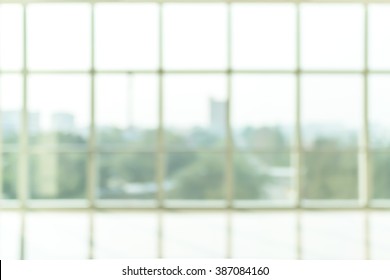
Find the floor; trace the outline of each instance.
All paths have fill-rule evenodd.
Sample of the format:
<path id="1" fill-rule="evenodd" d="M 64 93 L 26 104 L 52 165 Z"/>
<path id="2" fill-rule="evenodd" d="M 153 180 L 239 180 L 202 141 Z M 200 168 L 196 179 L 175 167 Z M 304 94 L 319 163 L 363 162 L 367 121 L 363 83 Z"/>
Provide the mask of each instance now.
<path id="1" fill-rule="evenodd" d="M 363 211 L 321 212 L 310 211 L 301 213 L 299 217 L 295 212 L 283 211 L 281 212 L 233 212 L 230 220 L 225 212 L 195 213 L 167 212 L 162 215 L 161 221 L 156 213 L 146 212 L 99 212 L 94 215 L 93 253 L 95 258 L 156 258 L 160 247 L 163 258 L 224 258 L 230 254 L 233 258 L 296 259 L 300 256 L 304 259 L 366 259 L 366 245 L 369 246 L 369 256 L 374 259 L 390 259 L 390 212 L 386 211 L 369 213 L 369 243 L 366 243 L 365 226 L 366 215 Z M 89 231 L 89 217 L 87 213 L 79 212 L 61 212 L 57 213 L 35 212 L 26 214 L 25 259 L 84 259 L 88 257 Z M 20 235 L 21 227 L 19 212 L 0 212 L 0 259 L 20 259 Z M 161 233 L 159 229 L 159 220 L 161 224 Z"/>

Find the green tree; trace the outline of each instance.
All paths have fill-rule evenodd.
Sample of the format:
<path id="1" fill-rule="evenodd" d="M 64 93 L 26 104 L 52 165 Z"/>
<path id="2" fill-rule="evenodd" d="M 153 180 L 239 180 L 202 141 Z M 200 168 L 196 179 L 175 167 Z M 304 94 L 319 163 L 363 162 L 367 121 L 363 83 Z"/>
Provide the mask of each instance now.
<path id="1" fill-rule="evenodd" d="M 273 151 L 277 152 L 288 147 L 288 143 L 286 138 L 282 131 L 279 127 L 264 127 L 258 128 L 248 127 L 243 130 L 242 135 L 246 143 L 250 147 L 255 147 L 269 151 Z"/>
<path id="2" fill-rule="evenodd" d="M 389 154 L 384 153 L 373 153 L 371 157 L 372 165 L 373 166 L 372 170 L 373 186 L 373 197 L 377 199 L 389 199 L 390 197 L 390 158 Z"/>
<path id="3" fill-rule="evenodd" d="M 357 154 L 344 152 L 340 149 L 337 141 L 323 138 L 316 141 L 313 148 L 310 152 L 305 153 L 304 160 L 305 166 L 303 175 L 304 181 L 304 197 L 310 199 L 356 199 L 358 195 L 357 190 L 358 180 L 357 175 L 358 175 Z"/>
<path id="4" fill-rule="evenodd" d="M 173 177 L 173 187 L 169 194 L 169 198 L 186 199 L 223 199 L 226 194 L 225 192 L 226 188 L 225 163 L 221 158 L 211 154 L 200 154 L 193 163 L 184 168 Z M 262 188 L 268 179 L 268 175 L 260 173 L 257 167 L 242 157 L 236 157 L 234 161 L 234 165 L 233 169 L 236 186 L 234 195 L 236 199 L 256 199 L 264 197 Z"/>
<path id="5" fill-rule="evenodd" d="M 17 154 L 3 153 L 2 158 L 2 166 L 3 174 L 2 172 L 3 180 L 3 194 L 5 198 L 11 199 L 15 199 L 17 196 L 17 178 L 18 178 L 17 174 L 18 170 L 17 163 Z"/>
<path id="6" fill-rule="evenodd" d="M 270 177 L 267 173 L 264 166 L 259 165 L 259 158 L 255 155 L 248 155 L 246 156 L 236 156 L 234 160 L 234 176 L 235 184 L 234 193 L 235 199 L 245 199 L 249 200 L 256 199 L 263 199 L 267 197 L 265 197 L 264 188 L 267 183 L 271 181 Z"/>
<path id="7" fill-rule="evenodd" d="M 224 185 L 224 167 L 219 159 L 212 155 L 207 154 L 197 155 L 196 161 L 181 169 L 173 178 L 173 188 L 168 195 L 169 198 L 186 199 L 219 199 L 223 197 Z"/>

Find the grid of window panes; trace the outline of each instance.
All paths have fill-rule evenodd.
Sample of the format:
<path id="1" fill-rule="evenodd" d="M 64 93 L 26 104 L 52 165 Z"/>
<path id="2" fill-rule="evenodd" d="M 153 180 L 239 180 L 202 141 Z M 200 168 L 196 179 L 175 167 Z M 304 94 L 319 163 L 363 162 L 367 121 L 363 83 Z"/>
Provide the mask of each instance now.
<path id="1" fill-rule="evenodd" d="M 329 3 L 56 3 L 0 4 L 0 125 L 1 200 L 3 208 L 41 209 L 62 208 L 108 209 L 119 208 L 181 209 L 274 208 L 304 208 L 307 202 L 313 208 L 371 207 L 375 201 L 386 207 L 390 194 L 390 177 L 387 169 L 390 164 L 388 104 L 390 100 L 390 40 L 387 35 L 390 24 L 390 4 Z"/>

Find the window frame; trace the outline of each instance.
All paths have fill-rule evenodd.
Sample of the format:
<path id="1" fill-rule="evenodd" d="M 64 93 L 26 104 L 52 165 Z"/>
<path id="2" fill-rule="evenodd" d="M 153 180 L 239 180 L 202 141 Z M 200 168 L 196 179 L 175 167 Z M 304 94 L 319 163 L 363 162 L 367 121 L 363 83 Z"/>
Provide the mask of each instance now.
<path id="1" fill-rule="evenodd" d="M 24 230 L 25 216 L 26 211 L 88 211 L 90 215 L 90 238 L 89 257 L 93 259 L 93 215 L 95 211 L 153 211 L 159 215 L 159 221 L 163 218 L 161 214 L 165 211 L 222 211 L 228 213 L 233 210 L 245 209 L 251 211 L 294 211 L 299 215 L 300 211 L 346 211 L 357 210 L 366 214 L 371 210 L 390 210 L 390 201 L 371 201 L 372 187 L 370 165 L 370 154 L 374 151 L 370 148 L 369 129 L 369 105 L 368 78 L 370 74 L 390 74 L 390 70 L 371 70 L 368 66 L 368 44 L 369 4 L 374 3 L 390 3 L 390 0 L 345 0 L 341 2 L 336 0 L 275 0 L 204 0 L 200 1 L 188 0 L 88 0 L 73 0 L 65 2 L 64 0 L 3 0 L 0 4 L 21 4 L 23 13 L 23 68 L 19 71 L 0 70 L 0 75 L 9 74 L 20 74 L 23 80 L 22 125 L 17 154 L 19 158 L 18 163 L 18 200 L 6 201 L 0 197 L 1 206 L 0 211 L 22 211 L 22 231 Z M 226 197 L 222 206 L 204 205 L 202 207 L 180 204 L 165 203 L 163 186 L 166 154 L 171 152 L 164 147 L 164 78 L 165 74 L 220 74 L 225 76 L 227 81 L 227 90 L 226 147 L 222 151 L 226 160 L 225 169 L 226 173 L 225 184 Z M 247 207 L 235 202 L 234 195 L 233 160 L 236 152 L 241 152 L 234 146 L 231 119 L 232 78 L 234 74 L 290 74 L 296 77 L 294 142 L 289 152 L 295 172 L 293 187 L 295 189 L 294 202 L 280 204 L 267 201 Z M 155 204 L 147 205 L 132 204 L 125 201 L 109 200 L 98 201 L 96 197 L 97 163 L 97 155 L 104 151 L 98 147 L 96 139 L 95 106 L 95 79 L 98 74 L 130 74 L 156 74 L 158 78 L 158 117 L 157 140 L 155 151 L 156 159 L 156 180 L 158 188 Z M 28 200 L 29 155 L 43 152 L 38 148 L 32 148 L 29 143 L 28 134 L 28 78 L 30 74 L 88 74 L 90 81 L 90 120 L 88 146 L 84 153 L 87 157 L 87 200 L 56 200 L 50 201 Z M 301 76 L 305 74 L 361 74 L 364 83 L 363 94 L 363 119 L 359 137 L 359 146 L 354 151 L 359 158 L 358 166 L 359 200 L 351 202 L 333 200 L 329 201 L 325 200 L 309 201 L 302 198 L 302 157 L 305 152 L 302 142 L 301 124 Z M 289 3 L 295 5 L 296 19 L 296 70 L 242 70 L 232 69 L 232 5 L 244 3 Z M 91 11 L 90 15 L 91 49 L 91 67 L 88 71 L 58 70 L 37 71 L 28 69 L 27 60 L 28 51 L 27 32 L 27 6 L 36 3 L 89 3 Z M 197 4 L 220 3 L 227 6 L 227 68 L 222 70 L 166 70 L 163 66 L 163 6 L 169 3 L 188 3 Z M 96 70 L 95 65 L 95 6 L 100 3 L 153 3 L 158 5 L 159 40 L 159 65 L 157 70 L 139 70 L 135 69 L 119 70 Z M 300 65 L 301 55 L 300 36 L 301 24 L 300 11 L 301 5 L 306 3 L 323 4 L 333 4 L 337 3 L 362 5 L 364 9 L 364 67 L 360 70 L 302 70 Z M 162 223 L 159 222 L 158 256 L 162 257 Z M 20 258 L 25 258 L 24 232 L 21 232 Z M 298 218 L 297 224 L 298 238 L 297 246 L 298 258 L 302 256 L 300 252 L 300 223 Z M 74 149 L 60 148 L 57 153 L 73 153 Z M 0 143 L 0 155 L 10 151 Z M 366 244 L 366 257 L 370 258 L 369 245 Z M 231 230 L 228 226 L 228 242 L 231 243 Z M 231 246 L 228 246 L 227 257 L 232 255 Z M 365 234 L 369 234 L 367 218 Z M 211 152 L 200 149 L 195 152 Z M 0 184 L 0 196 L 2 195 L 2 184 Z"/>

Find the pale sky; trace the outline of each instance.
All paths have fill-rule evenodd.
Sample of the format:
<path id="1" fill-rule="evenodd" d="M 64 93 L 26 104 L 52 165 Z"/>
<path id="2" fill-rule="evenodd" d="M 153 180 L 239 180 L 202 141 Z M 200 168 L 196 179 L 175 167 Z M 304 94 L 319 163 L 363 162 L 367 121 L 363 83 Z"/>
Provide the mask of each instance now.
<path id="1" fill-rule="evenodd" d="M 139 127 L 156 128 L 158 124 L 158 80 L 157 76 L 152 74 L 144 75 L 109 75 L 98 74 L 96 80 L 96 121 L 98 125 L 112 125 L 118 127 L 126 127 L 130 124 Z"/>
<path id="2" fill-rule="evenodd" d="M 327 69 L 362 69 L 364 58 L 364 14 L 363 5 L 339 5 L 303 5 L 301 12 L 301 28 L 302 67 L 305 69 L 314 69 L 318 68 Z"/>
<path id="3" fill-rule="evenodd" d="M 75 116 L 76 127 L 87 127 L 89 123 L 90 107 L 90 83 L 87 75 L 32 75 L 28 81 L 28 88 L 29 90 L 28 101 L 30 112 L 39 112 L 40 116 L 40 124 L 43 129 L 50 129 L 52 124 L 52 115 L 55 113 L 67 113 Z"/>
<path id="4" fill-rule="evenodd" d="M 233 4 L 232 21 L 232 64 L 235 69 L 276 69 L 293 70 L 296 66 L 296 12 L 294 4 Z M 223 70 L 227 65 L 227 12 L 225 4 L 165 4 L 163 11 L 163 64 L 166 69 L 210 69 Z M 128 69 L 156 70 L 159 62 L 158 4 L 96 4 L 95 63 L 97 69 L 123 70 Z M 90 45 L 90 4 L 30 4 L 28 8 L 28 67 L 33 70 L 89 70 L 91 60 Z M 301 11 L 301 61 L 303 69 L 363 69 L 363 21 L 364 15 L 363 6 L 358 4 L 304 4 Z M 232 124 L 237 127 L 249 125 L 290 125 L 294 122 L 296 81 L 294 75 L 238 75 L 233 77 L 232 92 Z M 153 127 L 157 126 L 158 75 L 96 75 L 96 119 L 99 125 L 126 126 L 129 122 L 142 127 Z M 317 123 L 336 123 L 351 127 L 359 127 L 362 117 L 362 104 L 363 80 L 361 76 L 320 76 L 308 75 L 302 77 L 302 120 L 304 124 Z M 227 100 L 227 80 L 223 75 L 167 75 L 164 80 L 164 121 L 168 127 L 188 128 L 194 126 L 207 126 L 209 122 L 209 99 Z M 89 100 L 90 82 L 87 75 L 60 76 L 50 75 L 31 75 L 28 86 L 30 111 L 39 111 L 49 119 L 49 115 L 56 112 L 75 114 L 78 126 L 85 126 L 89 120 Z M 0 4 L 0 70 L 20 70 L 22 65 L 22 6 L 11 4 Z M 370 10 L 370 36 L 369 65 L 376 69 L 390 69 L 390 6 L 371 5 Z M 389 118 L 382 117 L 387 113 L 390 102 L 389 84 L 385 78 L 374 77 L 370 86 L 372 101 L 370 105 L 373 120 L 386 123 Z M 21 109 L 21 79 L 16 75 L 2 76 L 0 85 L 2 110 Z M 126 107 L 130 104 L 131 111 Z"/>

